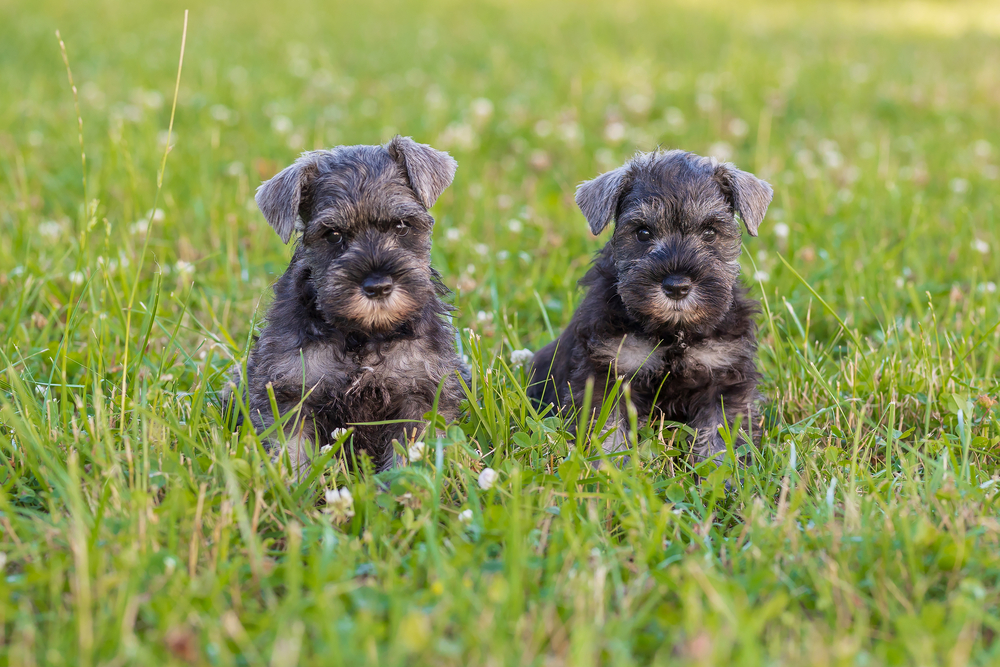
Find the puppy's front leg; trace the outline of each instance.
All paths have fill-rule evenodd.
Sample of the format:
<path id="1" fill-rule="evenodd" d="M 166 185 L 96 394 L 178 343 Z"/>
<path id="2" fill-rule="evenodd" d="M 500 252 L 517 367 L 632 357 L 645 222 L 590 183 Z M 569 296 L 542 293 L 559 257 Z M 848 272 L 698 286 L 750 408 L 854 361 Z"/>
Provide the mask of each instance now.
<path id="1" fill-rule="evenodd" d="M 727 450 L 726 444 L 720 429 L 725 423 L 731 431 L 739 424 L 741 431 L 734 433 L 734 449 L 741 447 L 746 441 L 741 430 L 749 427 L 748 422 L 752 413 L 747 405 L 742 410 L 734 404 L 728 404 L 721 397 L 717 404 L 705 408 L 700 411 L 690 420 L 689 425 L 696 429 L 696 433 L 693 444 L 696 464 L 713 458 L 717 463 L 721 463 Z"/>

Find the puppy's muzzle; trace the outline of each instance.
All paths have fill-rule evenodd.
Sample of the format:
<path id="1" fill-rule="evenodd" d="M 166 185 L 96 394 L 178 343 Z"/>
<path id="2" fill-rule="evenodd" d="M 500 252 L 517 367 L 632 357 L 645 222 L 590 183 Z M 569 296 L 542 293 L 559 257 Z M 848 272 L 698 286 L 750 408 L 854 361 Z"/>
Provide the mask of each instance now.
<path id="1" fill-rule="evenodd" d="M 368 298 L 374 300 L 381 300 L 387 298 L 392 293 L 394 286 L 392 277 L 381 273 L 372 273 L 364 279 L 361 285 L 361 292 Z"/>
<path id="2" fill-rule="evenodd" d="M 688 276 L 679 274 L 671 274 L 662 279 L 662 288 L 667 297 L 673 300 L 678 301 L 684 299 L 691 292 L 693 285 L 692 281 Z"/>

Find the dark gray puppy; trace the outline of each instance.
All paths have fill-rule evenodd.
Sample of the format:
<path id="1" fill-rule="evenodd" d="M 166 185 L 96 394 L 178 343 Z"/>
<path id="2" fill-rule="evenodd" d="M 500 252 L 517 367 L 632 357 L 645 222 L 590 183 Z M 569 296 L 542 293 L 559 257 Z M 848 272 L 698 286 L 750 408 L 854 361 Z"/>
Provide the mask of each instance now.
<path id="1" fill-rule="evenodd" d="M 741 231 L 737 216 L 754 237 L 773 195 L 769 184 L 727 163 L 677 150 L 639 154 L 621 167 L 580 185 L 575 198 L 596 236 L 615 219 L 614 236 L 598 254 L 581 284 L 589 290 L 562 336 L 534 354 L 529 394 L 538 404 L 580 409 L 588 379 L 594 379 L 594 405 L 599 407 L 620 376 L 631 385 L 631 397 L 642 421 L 663 418 L 691 425 L 698 431 L 692 447 L 698 462 L 726 451 L 718 426 L 740 420 L 744 429 L 755 429 L 758 374 L 755 364 L 757 302 L 748 298 L 740 282 Z M 603 449 L 610 453 L 627 448 L 627 418 L 623 404 L 610 423 Z"/>
<path id="2" fill-rule="evenodd" d="M 427 211 L 452 181 L 458 164 L 448 154 L 399 136 L 384 146 L 345 146 L 304 153 L 296 162 L 259 187 L 255 201 L 271 226 L 286 244 L 295 230 L 302 233 L 289 267 L 274 286 L 275 299 L 268 311 L 265 325 L 248 358 L 244 386 L 251 421 L 260 432 L 276 422 L 268 388 L 272 389 L 280 416 L 302 404 L 297 416 L 270 443 L 273 448 L 284 439 L 293 469 L 299 472 L 319 449 L 336 438 L 336 431 L 359 423 L 410 419 L 407 423 L 355 427 L 352 443 L 355 452 L 366 452 L 380 471 L 397 464 L 391 443 L 394 438 L 404 445 L 420 435 L 423 415 L 430 410 L 440 385 L 439 413 L 449 420 L 456 418 L 463 393 L 456 370 L 469 375 L 456 352 L 454 330 L 446 319 L 449 308 L 440 298 L 448 293 L 430 262 L 432 217 Z"/>

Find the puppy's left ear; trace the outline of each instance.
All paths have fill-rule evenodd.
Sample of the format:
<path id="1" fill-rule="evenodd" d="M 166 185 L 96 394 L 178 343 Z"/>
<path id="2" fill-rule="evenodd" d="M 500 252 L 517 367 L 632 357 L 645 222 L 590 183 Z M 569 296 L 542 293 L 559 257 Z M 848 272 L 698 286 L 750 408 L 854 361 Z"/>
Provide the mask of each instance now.
<path id="1" fill-rule="evenodd" d="M 749 234 L 755 238 L 758 234 L 758 228 L 764 217 L 769 204 L 773 196 L 773 190 L 769 184 L 750 173 L 740 170 L 730 163 L 723 163 L 718 166 L 716 174 L 725 195 L 729 198 L 734 210 L 742 220 Z"/>
<path id="2" fill-rule="evenodd" d="M 255 197 L 256 204 L 284 244 L 288 243 L 299 219 L 299 210 L 302 199 L 302 190 L 316 173 L 318 161 L 327 151 L 313 151 L 304 153 L 291 165 L 258 187 Z"/>
<path id="3" fill-rule="evenodd" d="M 458 164 L 448 153 L 437 150 L 428 145 L 418 143 L 409 137 L 397 136 L 384 146 L 393 159 L 403 167 L 407 174 L 410 185 L 425 208 L 430 209 L 442 192 L 452 183 Z"/>
<path id="4" fill-rule="evenodd" d="M 626 188 L 629 165 L 626 165 L 605 173 L 592 180 L 581 183 L 576 190 L 575 200 L 588 222 L 591 230 L 595 236 L 601 233 L 610 223 L 616 214 L 620 199 Z"/>

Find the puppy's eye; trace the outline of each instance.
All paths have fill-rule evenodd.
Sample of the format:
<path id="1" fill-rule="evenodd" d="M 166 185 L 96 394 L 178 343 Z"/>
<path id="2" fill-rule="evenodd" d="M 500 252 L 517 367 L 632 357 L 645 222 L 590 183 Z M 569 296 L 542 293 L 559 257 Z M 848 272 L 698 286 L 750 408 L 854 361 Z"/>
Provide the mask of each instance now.
<path id="1" fill-rule="evenodd" d="M 652 234 L 651 230 L 645 227 L 641 227 L 636 232 L 636 237 L 638 241 L 642 243 L 646 243 L 650 242 L 652 238 Z"/>
<path id="2" fill-rule="evenodd" d="M 326 233 L 325 237 L 328 242 L 333 245 L 339 245 L 343 243 L 343 234 L 338 230 L 331 230 Z"/>
<path id="3" fill-rule="evenodd" d="M 395 230 L 396 235 L 401 237 L 405 236 L 409 233 L 410 229 L 410 225 L 403 221 L 396 223 Z"/>
<path id="4" fill-rule="evenodd" d="M 712 229 L 707 229 L 703 231 L 701 236 L 703 241 L 706 243 L 711 243 L 715 241 L 717 236 L 717 232 Z"/>

